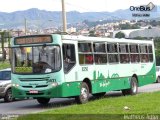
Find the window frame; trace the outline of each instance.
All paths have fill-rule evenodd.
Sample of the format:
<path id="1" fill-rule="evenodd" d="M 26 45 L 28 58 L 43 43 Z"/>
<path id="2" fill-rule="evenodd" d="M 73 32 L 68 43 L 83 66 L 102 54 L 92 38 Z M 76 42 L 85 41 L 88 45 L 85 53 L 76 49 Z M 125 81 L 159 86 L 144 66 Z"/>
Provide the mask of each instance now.
<path id="1" fill-rule="evenodd" d="M 106 47 L 107 47 L 107 59 L 109 64 L 118 64 L 120 60 L 119 60 L 119 45 L 118 45 L 119 43 L 116 42 L 109 42 L 106 44 Z M 110 48 L 108 48 L 109 47 L 109 45 L 112 45 L 112 48 L 114 47 L 116 47 L 114 48 L 115 50 L 114 51 L 111 51 L 111 49 Z M 110 61 L 111 59 L 110 58 L 113 58 L 112 60 L 115 60 L 115 61 Z M 109 56 L 112 56 L 112 57 L 109 57 Z M 112 49 L 112 50 L 114 50 Z M 114 46 L 113 45 L 114 45 Z M 116 58 L 116 59 L 115 59 Z"/>
<path id="2" fill-rule="evenodd" d="M 93 49 L 93 42 L 78 42 L 78 54 L 79 61 L 79 65 L 93 65 L 94 64 L 94 60 Z M 82 49 L 79 48 L 80 46 L 79 45 L 82 44 L 90 44 L 90 49 L 89 47 L 90 51 L 79 51 Z M 90 56 L 90 61 L 89 59 Z M 82 60 L 82 64 L 81 62 Z"/>
<path id="3" fill-rule="evenodd" d="M 70 73 L 68 72 L 72 70 L 70 69 L 73 69 L 76 65 L 77 62 L 76 57 L 76 50 L 75 52 L 76 48 L 75 44 L 69 43 L 63 43 L 62 45 L 62 49 L 63 63 L 63 69 L 65 74 Z M 74 49 L 74 61 L 70 61 L 72 62 L 66 60 L 66 56 L 64 57 L 64 50 L 63 49 L 64 45 L 73 45 Z M 65 70 L 65 66 L 66 64 L 66 68 Z M 68 66 L 69 69 L 67 69 Z M 65 53 L 66 52 L 68 51 L 65 51 Z M 71 54 L 73 53 L 72 51 Z M 70 59 L 72 60 L 71 57 Z M 68 53 L 66 53 L 66 54 L 67 54 Z M 71 66 L 71 64 L 72 64 L 72 65 Z"/>

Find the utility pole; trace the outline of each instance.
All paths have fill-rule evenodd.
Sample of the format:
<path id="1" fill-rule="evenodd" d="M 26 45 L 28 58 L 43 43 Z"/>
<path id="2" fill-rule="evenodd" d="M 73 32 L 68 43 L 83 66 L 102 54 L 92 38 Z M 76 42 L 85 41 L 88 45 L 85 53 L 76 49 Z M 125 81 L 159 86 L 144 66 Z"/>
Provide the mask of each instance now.
<path id="1" fill-rule="evenodd" d="M 63 32 L 66 32 L 67 27 L 66 22 L 67 24 L 66 20 L 66 16 L 65 5 L 64 0 L 62 0 L 62 15 L 63 27 Z"/>
<path id="2" fill-rule="evenodd" d="M 26 18 L 24 19 L 25 23 L 25 35 L 27 35 L 27 19 Z"/>

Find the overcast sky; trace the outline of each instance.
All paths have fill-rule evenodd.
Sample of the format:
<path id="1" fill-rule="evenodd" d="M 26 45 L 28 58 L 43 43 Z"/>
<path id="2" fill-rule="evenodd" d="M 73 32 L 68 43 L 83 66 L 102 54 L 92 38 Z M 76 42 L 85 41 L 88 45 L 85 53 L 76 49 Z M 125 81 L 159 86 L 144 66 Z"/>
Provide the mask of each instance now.
<path id="1" fill-rule="evenodd" d="M 127 9 L 131 6 L 146 5 L 150 2 L 151 2 L 156 5 L 160 5 L 160 0 L 65 0 L 66 6 L 66 11 L 71 11 L 88 12 L 92 12 L 109 11 L 109 12 L 114 11 L 120 9 Z M 55 11 L 61 11 L 61 0 L 0 0 L 0 12 L 12 12 L 16 11 L 29 9 L 32 8 L 37 8 L 42 10 Z"/>

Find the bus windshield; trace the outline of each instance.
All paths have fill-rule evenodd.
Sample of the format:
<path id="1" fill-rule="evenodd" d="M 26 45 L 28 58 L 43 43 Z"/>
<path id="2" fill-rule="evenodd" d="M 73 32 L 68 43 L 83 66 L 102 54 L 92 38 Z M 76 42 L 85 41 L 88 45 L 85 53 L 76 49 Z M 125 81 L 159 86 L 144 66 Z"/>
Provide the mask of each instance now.
<path id="1" fill-rule="evenodd" d="M 60 47 L 58 46 L 49 46 L 43 45 L 43 46 L 25 47 L 21 47 L 13 48 L 13 64 L 12 64 L 14 74 L 15 73 L 24 73 L 28 74 L 37 73 L 47 73 L 56 71 L 60 70 L 61 65 L 60 54 Z"/>

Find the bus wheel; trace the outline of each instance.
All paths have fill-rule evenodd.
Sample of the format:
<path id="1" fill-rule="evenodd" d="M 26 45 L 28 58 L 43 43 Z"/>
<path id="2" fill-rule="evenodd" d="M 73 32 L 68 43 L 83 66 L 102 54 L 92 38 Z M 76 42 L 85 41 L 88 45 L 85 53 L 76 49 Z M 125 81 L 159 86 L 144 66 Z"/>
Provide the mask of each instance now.
<path id="1" fill-rule="evenodd" d="M 103 97 L 106 93 L 107 92 L 103 92 L 99 93 L 93 94 L 94 97 L 99 98 Z"/>
<path id="2" fill-rule="evenodd" d="M 48 103 L 50 100 L 50 98 L 37 98 L 37 100 L 40 104 L 44 105 L 48 104 Z"/>
<path id="3" fill-rule="evenodd" d="M 160 76 L 158 76 L 156 82 L 156 83 L 160 83 Z"/>
<path id="4" fill-rule="evenodd" d="M 130 87 L 131 88 L 122 90 L 122 94 L 125 95 L 133 95 L 137 94 L 138 90 L 138 85 L 137 80 L 134 76 L 133 78 L 132 76 L 130 84 Z"/>
<path id="5" fill-rule="evenodd" d="M 8 89 L 5 95 L 4 100 L 6 102 L 12 102 L 13 100 L 12 93 L 11 89 Z"/>
<path id="6" fill-rule="evenodd" d="M 82 82 L 80 91 L 80 95 L 75 98 L 76 102 L 79 104 L 83 104 L 88 102 L 89 96 L 89 89 L 88 85 L 84 82 Z"/>

